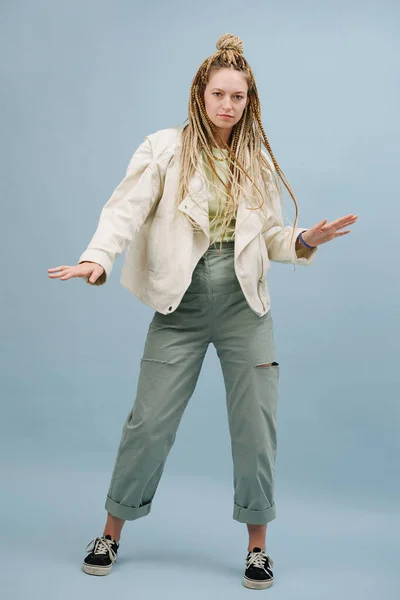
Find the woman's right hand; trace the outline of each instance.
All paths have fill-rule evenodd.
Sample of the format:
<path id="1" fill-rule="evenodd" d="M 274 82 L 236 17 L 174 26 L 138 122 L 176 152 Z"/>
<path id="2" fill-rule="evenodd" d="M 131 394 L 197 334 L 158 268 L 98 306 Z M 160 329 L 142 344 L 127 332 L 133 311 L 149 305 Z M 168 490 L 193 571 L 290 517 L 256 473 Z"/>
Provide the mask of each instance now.
<path id="1" fill-rule="evenodd" d="M 75 266 L 60 266 L 48 269 L 48 276 L 53 279 L 58 278 L 64 281 L 73 278 L 84 278 L 90 284 L 95 284 L 104 272 L 104 268 L 99 264 L 92 262 L 83 262 Z"/>

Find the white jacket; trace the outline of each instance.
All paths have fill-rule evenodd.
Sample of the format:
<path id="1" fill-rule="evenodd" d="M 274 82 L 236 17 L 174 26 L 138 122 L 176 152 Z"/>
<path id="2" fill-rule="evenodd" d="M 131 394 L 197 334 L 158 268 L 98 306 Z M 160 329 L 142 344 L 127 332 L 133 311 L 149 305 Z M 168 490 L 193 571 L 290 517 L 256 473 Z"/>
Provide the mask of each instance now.
<path id="1" fill-rule="evenodd" d="M 125 176 L 102 209 L 97 229 L 87 248 L 79 258 L 79 262 L 89 261 L 99 263 L 106 271 L 98 281 L 99 286 L 109 278 L 115 259 L 126 249 L 126 255 L 121 276 L 121 284 L 142 301 L 160 313 L 169 314 L 177 308 L 192 279 L 192 274 L 198 262 L 210 245 L 210 236 L 208 212 L 208 190 L 204 172 L 200 164 L 190 183 L 190 192 L 177 207 L 176 194 L 180 167 L 181 145 L 181 131 L 173 128 L 158 131 L 146 137 L 131 159 Z M 248 304 L 257 315 L 262 316 L 270 310 L 270 297 L 266 277 L 271 261 L 304 265 L 310 265 L 317 250 L 302 249 L 302 257 L 298 258 L 294 247 L 297 236 L 304 228 L 297 227 L 290 246 L 292 226 L 284 226 L 278 191 L 273 185 L 271 206 L 267 205 L 267 222 L 263 222 L 257 211 L 246 209 L 246 202 L 240 201 L 236 217 L 235 242 L 235 272 Z M 194 232 L 188 216 L 200 225 L 201 231 Z"/>

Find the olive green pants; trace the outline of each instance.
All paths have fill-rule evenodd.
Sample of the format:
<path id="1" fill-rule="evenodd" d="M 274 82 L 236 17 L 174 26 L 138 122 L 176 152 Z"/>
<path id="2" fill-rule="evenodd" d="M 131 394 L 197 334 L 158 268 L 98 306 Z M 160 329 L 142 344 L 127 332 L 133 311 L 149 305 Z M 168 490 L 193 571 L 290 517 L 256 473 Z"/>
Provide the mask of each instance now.
<path id="1" fill-rule="evenodd" d="M 276 414 L 278 395 L 279 365 L 275 361 L 275 350 L 271 310 L 261 318 L 251 310 L 242 292 L 234 270 L 234 242 L 225 242 L 222 248 L 210 247 L 199 261 L 193 273 L 192 281 L 177 309 L 168 316 L 155 312 L 149 328 L 142 358 L 135 402 L 126 419 L 105 506 L 109 514 L 124 520 L 134 520 L 148 514 L 184 411 L 194 391 L 208 346 L 213 343 L 220 361 L 224 379 L 233 464 L 234 486 L 233 519 L 244 523 L 263 524 L 275 519 L 274 482 L 276 447 Z"/>

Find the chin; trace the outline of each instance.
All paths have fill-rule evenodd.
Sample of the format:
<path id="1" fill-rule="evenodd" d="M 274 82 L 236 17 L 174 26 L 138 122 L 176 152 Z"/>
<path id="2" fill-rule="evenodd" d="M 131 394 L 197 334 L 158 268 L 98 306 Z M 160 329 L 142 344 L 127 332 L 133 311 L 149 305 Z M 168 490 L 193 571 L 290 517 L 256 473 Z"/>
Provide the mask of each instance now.
<path id="1" fill-rule="evenodd" d="M 223 121 L 223 120 L 221 121 L 213 122 L 213 124 L 217 127 L 221 129 L 230 129 L 235 125 L 235 121 Z"/>

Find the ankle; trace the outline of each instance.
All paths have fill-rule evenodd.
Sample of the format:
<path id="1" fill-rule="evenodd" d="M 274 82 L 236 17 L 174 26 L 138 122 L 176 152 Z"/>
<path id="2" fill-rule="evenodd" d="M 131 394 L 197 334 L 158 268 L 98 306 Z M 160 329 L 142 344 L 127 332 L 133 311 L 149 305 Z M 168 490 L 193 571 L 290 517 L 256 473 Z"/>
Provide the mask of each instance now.
<path id="1" fill-rule="evenodd" d="M 118 544 L 119 544 L 120 540 L 120 536 L 117 536 L 115 535 L 111 532 L 106 529 L 103 534 L 104 537 L 108 535 L 111 536 L 112 540 Z"/>
<path id="2" fill-rule="evenodd" d="M 266 552 L 266 545 L 265 543 L 263 544 L 259 542 L 257 542 L 249 544 L 248 548 L 248 552 L 252 552 L 255 546 L 256 547 L 261 548 L 262 551 Z"/>
<path id="3" fill-rule="evenodd" d="M 124 525 L 125 521 L 113 516 L 109 513 L 107 513 L 107 518 L 106 523 L 104 529 L 104 535 L 110 535 L 115 542 L 119 543 L 122 529 Z"/>
<path id="4" fill-rule="evenodd" d="M 248 534 L 249 534 L 248 538 L 249 542 L 248 543 L 249 552 L 251 552 L 254 547 L 259 547 L 265 551 L 266 547 L 266 542 L 267 524 L 255 525 L 257 524 L 247 524 Z"/>

